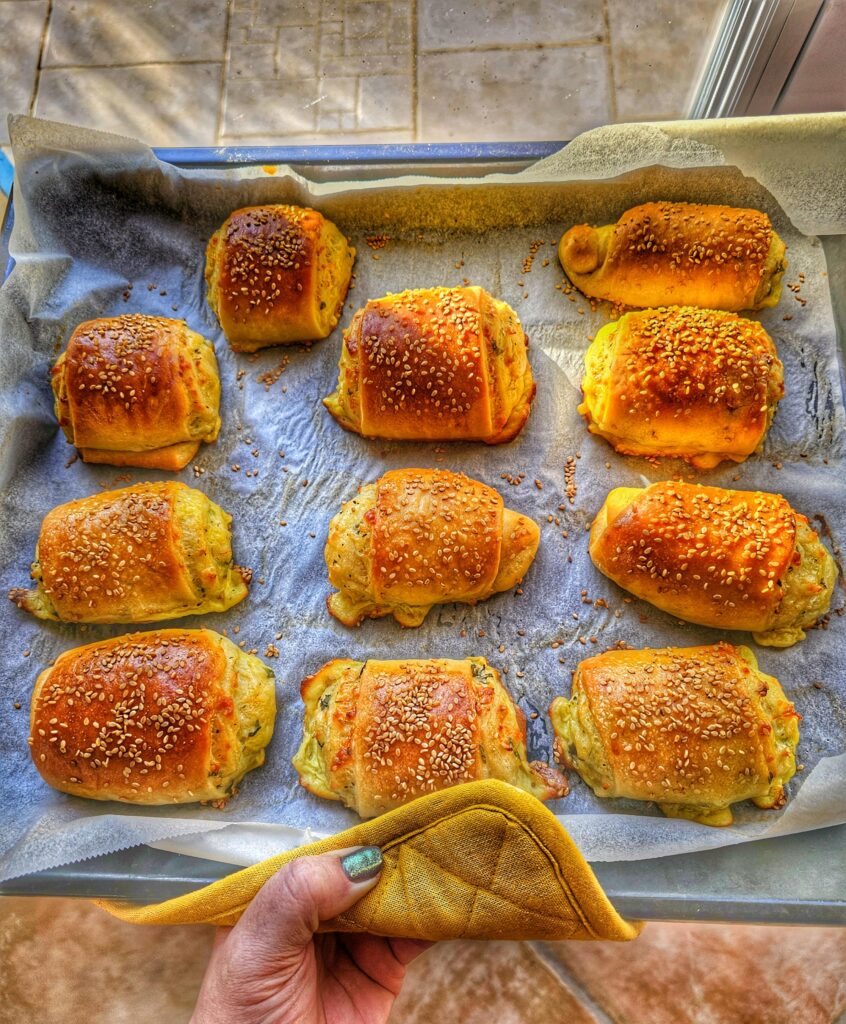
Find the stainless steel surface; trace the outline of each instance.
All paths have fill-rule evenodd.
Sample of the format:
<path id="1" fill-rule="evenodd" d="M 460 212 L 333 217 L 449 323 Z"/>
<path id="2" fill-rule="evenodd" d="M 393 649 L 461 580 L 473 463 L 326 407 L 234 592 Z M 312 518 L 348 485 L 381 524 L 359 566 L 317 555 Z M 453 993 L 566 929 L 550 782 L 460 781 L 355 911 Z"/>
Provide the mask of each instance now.
<path id="1" fill-rule="evenodd" d="M 770 840 L 746 843 L 701 853 L 631 862 L 596 863 L 593 867 L 608 896 L 623 915 L 648 920 L 690 920 L 819 925 L 846 925 L 846 826 Z M 136 848 L 16 879 L 0 885 L 0 894 L 123 899 L 143 903 L 168 899 L 193 890 L 239 870 L 230 865 L 157 851 L 146 846 Z"/>
<path id="2" fill-rule="evenodd" d="M 825 5 L 825 0 L 733 0 L 727 9 L 721 26 L 716 36 L 690 111 L 690 117 L 695 119 L 749 115 L 770 114 L 775 108 L 780 94 L 791 73 L 820 12 Z"/>

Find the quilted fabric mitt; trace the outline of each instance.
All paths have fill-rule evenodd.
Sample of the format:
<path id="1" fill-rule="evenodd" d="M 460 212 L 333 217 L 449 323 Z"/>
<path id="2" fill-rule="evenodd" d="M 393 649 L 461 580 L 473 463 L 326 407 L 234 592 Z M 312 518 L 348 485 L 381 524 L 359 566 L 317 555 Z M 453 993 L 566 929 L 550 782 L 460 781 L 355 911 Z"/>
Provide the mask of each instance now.
<path id="1" fill-rule="evenodd" d="M 143 906 L 97 900 L 102 908 L 128 922 L 153 925 L 197 923 L 233 925 L 265 881 L 286 863 L 298 857 L 359 845 L 379 845 L 386 865 L 377 886 L 347 912 L 322 927 L 324 931 L 365 931 L 379 935 L 420 939 L 625 940 L 636 938 L 641 925 L 622 920 L 604 893 L 587 863 L 554 815 L 535 798 L 501 781 L 473 782 L 430 795 L 325 840 L 275 856 L 186 895 L 158 904 Z"/>

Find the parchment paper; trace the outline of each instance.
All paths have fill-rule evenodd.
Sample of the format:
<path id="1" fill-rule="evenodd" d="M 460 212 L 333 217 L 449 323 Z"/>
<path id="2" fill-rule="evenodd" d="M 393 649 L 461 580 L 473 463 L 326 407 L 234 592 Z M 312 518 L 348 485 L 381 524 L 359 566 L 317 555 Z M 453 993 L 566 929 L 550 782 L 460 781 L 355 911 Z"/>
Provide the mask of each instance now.
<path id="1" fill-rule="evenodd" d="M 130 311 L 181 317 L 215 342 L 223 385 L 223 433 L 177 478 L 204 491 L 233 514 L 235 559 L 255 570 L 250 597 L 226 614 L 177 620 L 180 627 L 209 626 L 262 655 L 274 644 L 280 713 L 265 766 L 249 775 L 223 811 L 195 805 L 143 809 L 71 798 L 46 787 L 30 762 L 27 744 L 29 698 L 37 674 L 64 649 L 136 628 L 41 623 L 4 602 L 0 745 L 4 797 L 0 819 L 0 880 L 144 842 L 240 864 L 351 825 L 357 816 L 301 790 L 290 762 L 301 735 L 300 681 L 331 657 L 488 657 L 528 717 L 531 756 L 551 758 L 550 700 L 568 689 L 578 660 L 622 640 L 636 646 L 713 642 L 719 633 L 674 619 L 626 595 L 591 566 L 585 531 L 610 488 L 680 476 L 718 485 L 778 490 L 813 520 L 837 555 L 846 530 L 843 392 L 829 289 L 828 269 L 819 239 L 800 234 L 768 190 L 725 162 L 715 145 L 679 137 L 679 127 L 625 126 L 590 132 L 555 157 L 520 175 L 456 181 L 414 179 L 313 185 L 285 168 L 186 172 L 158 162 L 149 149 L 131 140 L 26 118 L 11 124 L 16 167 L 13 273 L 0 292 L 0 478 L 5 491 L 1 546 L 3 590 L 26 582 L 42 516 L 60 502 L 165 474 L 67 463 L 73 453 L 54 421 L 48 369 L 78 321 Z M 680 462 L 623 458 L 589 433 L 576 413 L 584 350 L 610 311 L 564 293 L 554 245 L 573 222 L 610 222 L 631 205 L 652 198 L 728 203 L 765 209 L 789 246 L 787 282 L 800 283 L 801 304 L 787 288 L 777 309 L 760 314 L 786 366 L 787 392 L 761 456 L 696 475 Z M 334 388 L 342 328 L 365 299 L 407 287 L 461 284 L 467 278 L 514 306 L 529 334 L 538 394 L 528 426 L 514 443 L 502 446 L 370 442 L 340 430 L 319 401 Z M 540 552 L 521 589 L 475 606 L 451 605 L 434 610 L 420 629 L 403 631 L 389 618 L 349 631 L 329 617 L 323 548 L 329 519 L 361 484 L 403 465 L 459 469 L 501 490 L 508 506 L 531 515 L 543 526 Z M 777 676 L 803 716 L 799 759 L 805 766 L 789 787 L 790 801 L 782 813 L 737 804 L 735 827 L 721 830 L 664 818 L 653 804 L 597 800 L 573 773 L 571 796 L 552 805 L 590 860 L 629 859 L 695 850 L 846 821 L 846 634 L 838 614 L 791 650 L 756 649 L 762 669 Z M 269 201 L 315 205 L 340 226 L 358 249 L 355 281 L 339 329 L 312 348 L 273 349 L 251 357 L 231 353 L 204 299 L 204 247 L 212 231 L 238 206 Z M 825 230 L 831 232 L 831 179 L 844 195 L 842 172 L 820 174 Z M 575 501 L 565 498 L 564 461 L 578 454 Z M 843 123 L 822 120 L 817 140 L 820 154 Z M 813 224 L 812 202 L 803 192 L 803 225 Z M 384 248 L 372 250 L 366 237 L 390 235 Z M 268 384 L 258 378 L 284 363 L 284 372 Z M 770 160 L 768 185 L 777 192 L 776 163 Z M 522 264 L 541 239 L 530 272 Z M 727 634 L 732 642 L 751 643 L 749 635 Z"/>

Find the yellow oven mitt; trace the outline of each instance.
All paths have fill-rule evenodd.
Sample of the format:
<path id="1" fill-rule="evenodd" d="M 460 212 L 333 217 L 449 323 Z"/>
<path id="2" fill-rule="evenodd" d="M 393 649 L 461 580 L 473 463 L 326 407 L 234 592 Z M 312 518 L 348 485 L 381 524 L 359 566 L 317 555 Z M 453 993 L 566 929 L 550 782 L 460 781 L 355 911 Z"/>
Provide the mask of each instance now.
<path id="1" fill-rule="evenodd" d="M 266 880 L 288 862 L 298 857 L 360 845 L 378 845 L 383 852 L 384 868 L 378 884 L 351 909 L 320 928 L 325 931 L 364 931 L 385 936 L 438 940 L 465 938 L 474 939 L 554 940 L 573 939 L 633 940 L 641 926 L 621 918 L 605 895 L 594 874 L 554 815 L 536 798 L 508 784 L 494 780 L 469 783 L 426 796 L 327 839 L 270 858 L 188 894 L 157 904 L 138 906 L 127 902 L 97 901 L 104 910 L 128 922 L 152 925 L 202 923 L 233 926 Z"/>

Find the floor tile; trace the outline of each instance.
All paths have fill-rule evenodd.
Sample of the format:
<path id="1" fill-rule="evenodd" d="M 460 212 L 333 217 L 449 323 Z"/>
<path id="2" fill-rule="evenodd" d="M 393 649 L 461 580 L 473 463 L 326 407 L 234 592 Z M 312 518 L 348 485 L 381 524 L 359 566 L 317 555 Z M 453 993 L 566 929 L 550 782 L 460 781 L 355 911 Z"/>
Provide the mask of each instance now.
<path id="1" fill-rule="evenodd" d="M 120 68 L 45 69 L 41 74 L 36 113 L 43 117 L 130 135 L 153 145 L 211 145 L 215 141 L 219 104 L 221 64 L 163 64 Z"/>
<path id="2" fill-rule="evenodd" d="M 488 0 L 484 3 L 457 5 L 454 0 L 419 0 L 417 5 L 418 23 L 418 45 L 421 50 L 448 50 L 496 46 L 533 45 L 547 46 L 574 41 L 594 40 L 604 37 L 603 0 L 582 0 L 562 4 L 559 0 L 525 0 L 521 4 L 509 0 Z"/>
<path id="3" fill-rule="evenodd" d="M 274 142 L 304 141 L 313 143 L 414 141 L 414 129 L 411 6 L 409 0 L 350 0 L 342 7 L 334 0 L 322 0 L 302 5 L 299 14 L 288 4 L 275 0 L 234 0 L 228 54 L 221 142 L 242 141 L 258 144 L 258 139 L 271 137 Z M 390 133 L 382 140 L 378 133 Z"/>
<path id="4" fill-rule="evenodd" d="M 211 927 L 140 927 L 122 923 L 82 900 L 0 897 L 0 963 L 4 964 L 0 1013 L 1 1024 L 188 1024 L 215 933 Z"/>
<path id="5" fill-rule="evenodd" d="M 785 928 L 699 924 L 648 925 L 641 937 L 633 943 L 543 943 L 543 950 L 560 963 L 616 1024 L 765 1024 L 833 1024 L 846 1009 L 846 928 Z"/>
<path id="6" fill-rule="evenodd" d="M 610 102 L 606 48 L 602 45 L 508 51 L 470 51 L 420 55 L 418 59 L 418 133 L 424 141 L 471 141 L 552 140 L 572 138 L 577 132 L 609 122 Z"/>
<path id="7" fill-rule="evenodd" d="M 649 3 L 634 3 L 630 0 L 608 0 L 608 9 L 618 121 L 656 120 L 686 117 L 695 86 L 722 13 L 726 6 L 726 0 L 653 0 Z"/>
<path id="8" fill-rule="evenodd" d="M 358 127 L 365 130 L 400 128 L 411 128 L 413 119 L 412 104 L 412 89 L 410 77 L 405 75 L 362 77 L 359 83 L 359 96 Z"/>
<path id="9" fill-rule="evenodd" d="M 6 118 L 8 113 L 29 113 L 37 73 L 38 59 L 47 8 L 47 0 L 18 0 L 14 3 L 0 3 L 0 94 L 0 144 L 8 143 L 8 132 Z"/>
<path id="10" fill-rule="evenodd" d="M 223 134 L 229 136 L 276 135 L 281 145 L 285 142 L 284 136 L 314 132 L 316 125 L 316 113 L 317 83 L 315 79 L 295 79 L 283 80 L 275 79 L 262 82 L 259 88 L 256 82 L 249 80 L 228 80 L 226 87 L 223 122 Z"/>
<path id="11" fill-rule="evenodd" d="M 119 0 L 53 0 L 44 66 L 97 66 L 193 60 L 200 61 L 221 61 L 224 50 L 227 0 Z"/>
<path id="12" fill-rule="evenodd" d="M 514 942 L 479 942 L 460 941 L 442 943 L 430 949 L 411 965 L 404 986 L 391 1014 L 389 1024 L 430 1024 L 435 1021 L 445 1024 L 562 1024 L 598 1024 L 597 1020 L 539 959 L 526 944 Z"/>

